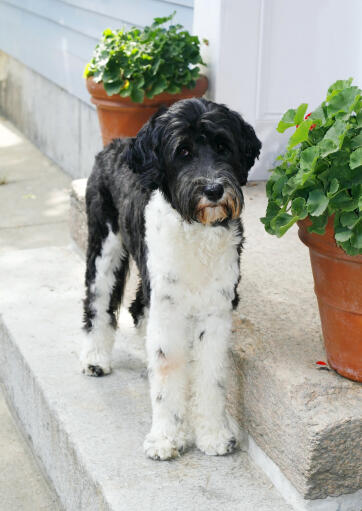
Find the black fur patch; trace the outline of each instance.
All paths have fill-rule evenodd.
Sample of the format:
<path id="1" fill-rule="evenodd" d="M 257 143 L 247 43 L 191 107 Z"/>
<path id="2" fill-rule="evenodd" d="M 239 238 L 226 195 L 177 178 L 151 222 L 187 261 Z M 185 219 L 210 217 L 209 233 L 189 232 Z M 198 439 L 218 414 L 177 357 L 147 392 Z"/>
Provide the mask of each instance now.
<path id="1" fill-rule="evenodd" d="M 165 354 L 161 348 L 159 348 L 156 353 L 159 358 L 163 358 L 164 359 L 166 358 Z"/>

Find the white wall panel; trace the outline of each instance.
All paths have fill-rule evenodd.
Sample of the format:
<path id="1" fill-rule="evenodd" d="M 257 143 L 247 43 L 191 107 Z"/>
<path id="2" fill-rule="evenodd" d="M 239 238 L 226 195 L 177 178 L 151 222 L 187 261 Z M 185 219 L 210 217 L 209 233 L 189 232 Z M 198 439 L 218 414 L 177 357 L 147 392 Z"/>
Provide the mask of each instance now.
<path id="1" fill-rule="evenodd" d="M 321 102 L 329 85 L 336 80 L 353 76 L 357 84 L 362 85 L 362 0 L 356 0 L 277 0 L 195 0 L 194 13 L 194 32 L 210 38 L 210 46 L 204 50 L 204 57 L 209 64 L 208 72 L 212 80 L 211 97 L 217 101 L 224 102 L 244 115 L 247 120 L 254 125 L 259 136 L 263 142 L 262 156 L 251 172 L 251 178 L 261 179 L 267 177 L 269 168 L 273 166 L 275 158 L 283 149 L 290 132 L 280 135 L 275 130 L 278 120 L 287 109 L 307 101 L 310 111 Z"/>
<path id="2" fill-rule="evenodd" d="M 0 49 L 39 73 L 77 97 L 89 103 L 89 96 L 82 76 L 85 65 L 90 60 L 93 50 L 105 28 L 114 29 L 136 25 L 141 26 L 152 23 L 153 17 L 170 15 L 176 9 L 175 21 L 184 25 L 187 29 L 192 30 L 193 0 L 0 0 Z"/>

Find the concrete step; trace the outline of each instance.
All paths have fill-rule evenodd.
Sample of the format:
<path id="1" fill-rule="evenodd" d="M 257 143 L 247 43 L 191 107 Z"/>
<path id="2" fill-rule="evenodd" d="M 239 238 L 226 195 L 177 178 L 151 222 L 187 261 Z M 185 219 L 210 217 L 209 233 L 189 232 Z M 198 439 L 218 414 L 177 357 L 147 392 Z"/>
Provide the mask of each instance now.
<path id="1" fill-rule="evenodd" d="M 259 220 L 264 214 L 266 206 L 265 183 L 252 183 L 244 190 L 245 200 L 244 222 L 246 233 L 246 242 L 241 262 L 242 278 L 239 291 L 241 299 L 234 323 L 235 344 L 233 355 L 238 375 L 231 401 L 234 412 L 250 435 L 250 455 L 258 462 L 285 497 L 298 509 L 314 509 L 362 511 L 362 385 L 343 378 L 333 371 L 317 369 L 316 360 L 326 360 L 324 349 L 317 304 L 313 289 L 313 281 L 307 248 L 298 240 L 296 228 L 280 240 L 267 234 Z M 71 234 L 84 251 L 87 236 L 84 205 L 85 180 L 74 181 L 71 196 Z"/>
<path id="2" fill-rule="evenodd" d="M 83 291 L 84 261 L 70 248 L 53 247 L 11 252 L 0 256 L 0 375 L 12 404 L 37 456 L 51 480 L 66 511 L 135 510 L 198 510 L 289 511 L 293 509 L 283 499 L 263 473 L 250 460 L 246 450 L 227 457 L 208 457 L 194 450 L 171 462 L 156 462 L 145 458 L 142 448 L 143 439 L 150 426 L 150 407 L 145 367 L 141 355 L 135 357 L 135 336 L 125 313 L 122 318 L 114 358 L 114 372 L 108 377 L 97 379 L 81 376 L 77 353 L 81 339 L 81 302 Z"/>

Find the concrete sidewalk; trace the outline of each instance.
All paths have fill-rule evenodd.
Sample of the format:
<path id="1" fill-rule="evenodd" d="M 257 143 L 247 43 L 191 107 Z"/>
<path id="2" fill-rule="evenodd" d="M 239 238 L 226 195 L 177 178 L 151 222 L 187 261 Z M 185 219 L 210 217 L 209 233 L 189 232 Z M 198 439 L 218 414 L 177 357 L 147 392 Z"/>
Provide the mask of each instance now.
<path id="1" fill-rule="evenodd" d="M 56 246 L 66 245 L 70 242 L 68 224 L 70 178 L 66 175 L 18 132 L 9 122 L 0 117 L 0 251 L 5 252 L 14 249 L 36 248 L 49 245 Z"/>
<path id="2" fill-rule="evenodd" d="M 64 245 L 69 243 L 68 224 L 69 194 L 70 179 L 54 164 L 47 159 L 8 122 L 0 117 L 0 253 L 6 253 L 10 250 Z M 51 489 L 34 456 L 11 414 L 0 385 L 0 511 L 56 511 L 61 509 L 55 492 Z"/>

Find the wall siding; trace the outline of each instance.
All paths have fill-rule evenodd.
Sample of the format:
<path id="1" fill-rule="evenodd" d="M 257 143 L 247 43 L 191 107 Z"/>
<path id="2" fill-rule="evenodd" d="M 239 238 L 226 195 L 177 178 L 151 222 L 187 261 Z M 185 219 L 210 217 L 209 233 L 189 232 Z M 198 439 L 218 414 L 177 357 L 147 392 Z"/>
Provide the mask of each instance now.
<path id="1" fill-rule="evenodd" d="M 182 24 L 188 30 L 192 31 L 193 7 L 193 0 L 0 0 L 0 49 L 80 99 L 89 103 L 89 97 L 84 85 L 82 75 L 85 65 L 89 60 L 100 36 L 105 28 L 117 28 L 149 25 L 154 17 L 167 15 L 176 10 L 175 21 Z"/>

